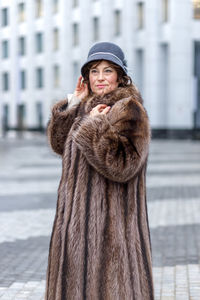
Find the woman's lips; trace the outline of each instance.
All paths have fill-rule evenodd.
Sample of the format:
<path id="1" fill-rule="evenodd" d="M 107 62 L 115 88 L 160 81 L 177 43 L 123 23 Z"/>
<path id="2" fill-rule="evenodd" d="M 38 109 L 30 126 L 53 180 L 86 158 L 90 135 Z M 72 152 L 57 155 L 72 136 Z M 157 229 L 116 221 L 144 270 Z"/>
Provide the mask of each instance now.
<path id="1" fill-rule="evenodd" d="M 97 85 L 97 87 L 101 89 L 102 88 L 106 87 L 106 85 Z"/>

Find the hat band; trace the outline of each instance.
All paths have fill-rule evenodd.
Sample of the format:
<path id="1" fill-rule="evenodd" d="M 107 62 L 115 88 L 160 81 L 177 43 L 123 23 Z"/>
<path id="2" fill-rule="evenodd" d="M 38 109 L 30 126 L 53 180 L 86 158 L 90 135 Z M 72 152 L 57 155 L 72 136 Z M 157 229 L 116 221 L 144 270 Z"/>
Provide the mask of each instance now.
<path id="1" fill-rule="evenodd" d="M 124 65 L 122 61 L 115 55 L 113 53 L 107 52 L 96 52 L 92 54 L 87 58 L 89 58 L 95 55 L 100 54 L 107 54 L 111 55 L 117 59 L 120 63 L 120 64 Z"/>

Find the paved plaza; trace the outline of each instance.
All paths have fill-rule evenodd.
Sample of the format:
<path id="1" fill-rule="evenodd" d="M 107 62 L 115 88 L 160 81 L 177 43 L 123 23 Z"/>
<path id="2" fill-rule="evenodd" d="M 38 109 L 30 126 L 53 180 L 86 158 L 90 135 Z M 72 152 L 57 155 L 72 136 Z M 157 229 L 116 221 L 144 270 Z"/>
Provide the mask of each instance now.
<path id="1" fill-rule="evenodd" d="M 39 300 L 44 298 L 45 278 L 50 237 L 55 211 L 57 190 L 61 173 L 61 159 L 51 151 L 47 144 L 46 137 L 36 135 L 31 137 L 19 138 L 0 139 L 0 300 Z M 153 140 L 151 144 L 147 176 L 148 209 L 152 244 L 154 281 L 155 289 L 155 300 L 200 300 L 200 141 L 181 141 Z"/>

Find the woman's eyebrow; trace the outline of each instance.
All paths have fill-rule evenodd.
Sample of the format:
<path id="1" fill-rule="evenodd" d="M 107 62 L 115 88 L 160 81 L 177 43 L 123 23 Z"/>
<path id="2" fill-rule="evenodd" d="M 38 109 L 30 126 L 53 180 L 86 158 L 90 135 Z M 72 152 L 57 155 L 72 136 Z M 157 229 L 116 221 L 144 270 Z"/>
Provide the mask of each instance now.
<path id="1" fill-rule="evenodd" d="M 108 69 L 114 69 L 110 66 L 106 66 L 108 67 L 104 67 L 103 70 L 110 68 Z M 95 70 L 94 69 L 98 70 L 98 66 L 96 67 L 91 67 L 90 71 L 91 70 Z"/>

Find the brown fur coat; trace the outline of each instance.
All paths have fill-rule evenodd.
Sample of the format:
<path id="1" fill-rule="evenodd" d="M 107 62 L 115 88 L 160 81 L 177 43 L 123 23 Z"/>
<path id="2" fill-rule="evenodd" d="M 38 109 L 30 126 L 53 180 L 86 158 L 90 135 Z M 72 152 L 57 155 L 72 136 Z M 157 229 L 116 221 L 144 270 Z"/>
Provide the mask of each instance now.
<path id="1" fill-rule="evenodd" d="M 153 300 L 153 286 L 150 241 L 146 203 L 145 175 L 150 137 L 150 131 L 148 118 L 139 93 L 135 88 L 120 88 L 103 96 L 94 96 L 87 99 L 67 110 L 67 101 L 60 102 L 53 107 L 52 116 L 48 126 L 48 134 L 50 143 L 54 151 L 62 156 L 63 166 L 62 177 L 59 185 L 57 207 L 50 245 L 45 300 Z M 90 117 L 88 113 L 95 105 L 102 103 L 112 106 L 108 114 Z"/>

